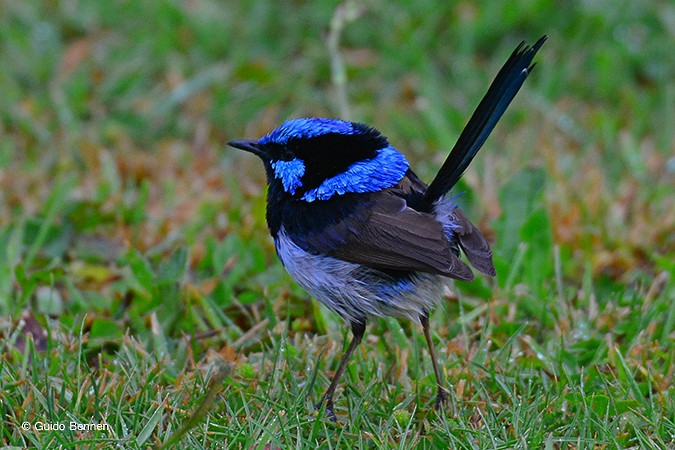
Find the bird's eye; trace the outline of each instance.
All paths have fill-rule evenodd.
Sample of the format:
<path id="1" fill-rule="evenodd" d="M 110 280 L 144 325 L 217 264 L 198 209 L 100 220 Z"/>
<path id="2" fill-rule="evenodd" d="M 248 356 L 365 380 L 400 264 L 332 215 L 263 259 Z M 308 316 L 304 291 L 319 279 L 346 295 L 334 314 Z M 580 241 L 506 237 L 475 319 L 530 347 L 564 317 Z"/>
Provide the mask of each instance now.
<path id="1" fill-rule="evenodd" d="M 281 156 L 284 161 L 290 161 L 294 159 L 295 157 L 294 153 L 289 149 L 284 149 Z"/>

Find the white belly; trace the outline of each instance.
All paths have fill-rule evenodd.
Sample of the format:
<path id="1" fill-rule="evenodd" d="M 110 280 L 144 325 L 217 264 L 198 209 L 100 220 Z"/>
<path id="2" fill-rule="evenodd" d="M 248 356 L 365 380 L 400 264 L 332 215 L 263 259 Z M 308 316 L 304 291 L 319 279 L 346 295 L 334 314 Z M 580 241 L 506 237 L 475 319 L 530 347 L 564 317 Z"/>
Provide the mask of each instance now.
<path id="1" fill-rule="evenodd" d="M 275 242 L 278 256 L 292 278 L 318 300 L 348 322 L 361 321 L 372 316 L 391 316 L 408 318 L 419 323 L 419 316 L 430 312 L 440 300 L 445 279 L 438 275 L 423 273 L 416 273 L 407 278 L 397 279 L 375 269 L 326 256 L 310 254 L 294 243 L 286 234 L 283 226 Z"/>

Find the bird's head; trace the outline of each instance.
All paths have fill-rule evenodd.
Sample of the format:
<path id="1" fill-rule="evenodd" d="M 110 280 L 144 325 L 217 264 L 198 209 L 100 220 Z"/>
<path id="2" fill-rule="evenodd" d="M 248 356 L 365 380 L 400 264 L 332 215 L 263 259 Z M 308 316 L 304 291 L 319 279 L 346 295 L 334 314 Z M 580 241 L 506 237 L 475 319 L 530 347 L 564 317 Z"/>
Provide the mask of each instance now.
<path id="1" fill-rule="evenodd" d="M 337 194 L 374 192 L 394 186 L 403 178 L 409 167 L 406 157 L 388 144 L 388 140 L 375 129 L 363 124 L 332 119 L 318 118 L 291 119 L 258 140 L 248 140 L 230 141 L 228 145 L 256 154 L 263 160 L 270 185 L 276 184 L 287 196 L 309 202 L 327 200 Z"/>

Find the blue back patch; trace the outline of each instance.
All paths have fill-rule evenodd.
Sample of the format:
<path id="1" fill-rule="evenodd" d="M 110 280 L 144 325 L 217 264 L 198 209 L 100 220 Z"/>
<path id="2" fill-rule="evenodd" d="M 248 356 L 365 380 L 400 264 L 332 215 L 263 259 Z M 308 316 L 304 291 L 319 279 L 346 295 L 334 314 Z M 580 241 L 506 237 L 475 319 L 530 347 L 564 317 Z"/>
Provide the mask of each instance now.
<path id="1" fill-rule="evenodd" d="M 390 145 L 377 151 L 377 157 L 366 161 L 359 161 L 353 164 L 345 171 L 322 182 L 319 186 L 308 191 L 303 195 L 302 199 L 309 202 L 317 200 L 327 200 L 336 195 L 342 195 L 348 193 L 358 193 L 375 192 L 395 186 L 404 176 L 410 166 L 404 155 Z"/>

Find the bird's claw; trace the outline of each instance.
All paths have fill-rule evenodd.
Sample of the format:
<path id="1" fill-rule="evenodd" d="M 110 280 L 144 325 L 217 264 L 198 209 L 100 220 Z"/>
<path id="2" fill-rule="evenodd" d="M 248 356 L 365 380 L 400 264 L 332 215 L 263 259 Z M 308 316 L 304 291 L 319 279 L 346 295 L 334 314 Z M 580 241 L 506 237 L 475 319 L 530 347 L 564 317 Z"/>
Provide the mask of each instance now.
<path id="1" fill-rule="evenodd" d="M 334 412 L 333 407 L 333 403 L 332 398 L 328 398 L 322 397 L 322 399 L 314 406 L 319 412 L 325 400 L 326 404 L 325 411 L 326 418 L 327 416 L 333 423 L 337 423 L 337 418 Z"/>
<path id="2" fill-rule="evenodd" d="M 444 387 L 439 386 L 435 402 L 435 410 L 438 411 L 448 402 L 448 396 L 446 391 Z"/>

